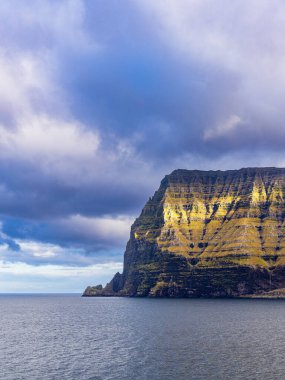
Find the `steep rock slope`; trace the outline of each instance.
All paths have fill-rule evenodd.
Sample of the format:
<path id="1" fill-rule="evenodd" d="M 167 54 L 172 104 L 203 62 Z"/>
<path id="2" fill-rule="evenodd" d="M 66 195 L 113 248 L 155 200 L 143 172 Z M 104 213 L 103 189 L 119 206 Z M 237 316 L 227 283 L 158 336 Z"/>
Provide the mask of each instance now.
<path id="1" fill-rule="evenodd" d="M 128 296 L 217 297 L 258 294 L 285 287 L 285 169 L 273 168 L 248 168 L 239 170 L 223 171 L 202 171 L 176 170 L 163 179 L 159 188 L 146 204 L 141 213 L 132 226 L 130 237 L 125 253 L 123 274 L 117 273 L 113 279 L 105 288 L 98 287 L 89 287 L 84 291 L 84 296 L 109 296 L 113 295 Z"/>

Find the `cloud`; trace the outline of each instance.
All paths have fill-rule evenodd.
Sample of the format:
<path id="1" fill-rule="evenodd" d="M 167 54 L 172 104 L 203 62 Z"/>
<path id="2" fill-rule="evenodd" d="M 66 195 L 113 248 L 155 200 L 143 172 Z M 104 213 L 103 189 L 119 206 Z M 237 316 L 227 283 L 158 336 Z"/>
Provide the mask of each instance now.
<path id="1" fill-rule="evenodd" d="M 134 218 L 127 216 L 104 216 L 99 218 L 85 217 L 81 215 L 72 215 L 71 217 L 55 222 L 55 226 L 61 231 L 60 233 L 65 234 L 66 239 L 68 235 L 71 240 L 82 240 L 94 242 L 100 242 L 106 245 L 120 245 L 124 246 L 130 234 L 130 228 Z"/>
<path id="2" fill-rule="evenodd" d="M 49 241 L 39 240 L 35 234 L 33 240 L 25 236 L 24 239 L 16 237 L 10 238 L 1 238 L 0 251 L 0 260 L 10 263 L 25 263 L 31 266 L 52 265 L 57 265 L 63 267 L 85 267 L 97 264 L 106 264 L 114 262 L 122 262 L 123 254 L 123 245 L 119 245 L 113 241 L 108 244 L 101 244 L 101 248 L 98 247 L 99 242 L 95 242 L 97 237 L 93 237 L 93 245 L 89 242 L 89 251 L 86 250 L 86 245 L 82 245 L 85 236 L 81 237 L 80 244 L 74 240 L 70 239 L 70 245 L 67 238 L 62 245 L 60 239 L 56 240 L 52 235 Z M 52 239 L 55 242 L 50 242 Z"/>
<path id="3" fill-rule="evenodd" d="M 12 0 L 0 4 L 1 25 L 0 31 L 0 215 L 2 230 L 0 250 L 4 261 L 32 266 L 89 267 L 96 264 L 121 261 L 131 222 L 155 190 L 164 175 L 179 167 L 191 169 L 231 169 L 243 166 L 284 166 L 284 108 L 285 84 L 284 65 L 285 59 L 284 24 L 285 6 L 283 1 L 252 0 L 247 2 L 216 0 L 114 1 L 102 2 L 71 0 L 57 2 L 52 0 L 34 1 L 32 8 L 28 1 Z"/>
<path id="4" fill-rule="evenodd" d="M 240 124 L 242 124 L 242 120 L 239 116 L 235 115 L 231 115 L 225 122 L 221 124 L 214 128 L 210 129 L 204 131 L 204 135 L 203 137 L 205 141 L 210 140 L 221 137 L 222 136 L 226 136 L 230 134 L 235 131 Z"/>
<path id="5" fill-rule="evenodd" d="M 0 260 L 0 271 L 1 279 L 0 292 L 11 293 L 22 293 L 29 292 L 38 293 L 71 292 L 82 293 L 87 284 L 97 284 L 101 283 L 105 285 L 115 273 L 122 270 L 122 262 L 113 262 L 100 264 L 96 264 L 83 267 L 54 265 L 41 265 L 37 266 L 28 264 L 23 262 L 9 262 Z"/>
<path id="6" fill-rule="evenodd" d="M 59 3 L 52 0 L 35 0 L 31 8 L 29 1 L 12 0 L 8 3 L 2 2 L 0 5 L 0 12 L 3 17 L 0 29 L 3 40 L 7 46 L 11 46 L 13 52 L 23 51 L 28 51 L 33 54 L 38 50 L 59 48 L 57 49 L 78 49 L 85 51 L 91 49 L 98 48 L 98 44 L 85 33 L 84 22 L 86 14 L 85 2 L 80 0 L 64 0 Z M 17 12 L 13 12 L 13 9 L 17 9 Z"/>
<path id="7" fill-rule="evenodd" d="M 66 277 L 70 278 L 79 277 L 89 277 L 99 275 L 111 275 L 115 272 L 122 270 L 122 263 L 113 263 L 92 265 L 85 267 L 67 267 L 55 265 L 42 265 L 38 266 L 30 265 L 21 262 L 17 263 L 12 263 L 0 261 L 0 274 L 11 275 L 15 276 L 19 275 L 24 276 L 40 277 L 42 276 L 46 278 L 62 278 Z"/>
<path id="8" fill-rule="evenodd" d="M 147 17 L 153 17 L 157 26 L 156 31 L 162 42 L 170 48 L 175 56 L 179 56 L 184 63 L 188 62 L 189 70 L 193 62 L 198 63 L 197 77 L 205 86 L 205 92 L 209 93 L 208 99 L 203 92 L 198 102 L 199 112 L 211 116 L 210 121 L 202 118 L 197 124 L 188 125 L 191 132 L 198 130 L 202 131 L 199 138 L 194 135 L 195 146 L 201 151 L 200 138 L 207 135 L 209 130 L 213 130 L 213 125 L 222 125 L 234 115 L 246 121 L 234 139 L 228 134 L 229 140 L 224 134 L 220 135 L 221 139 L 207 139 L 207 148 L 204 153 L 224 155 L 230 150 L 257 149 L 270 150 L 283 150 L 283 146 L 277 142 L 284 138 L 284 111 L 281 104 L 285 94 L 285 80 L 283 66 L 285 59 L 285 46 L 283 37 L 285 7 L 283 1 L 275 1 L 271 3 L 264 1 L 251 1 L 246 3 L 238 1 L 232 1 L 230 5 L 222 1 L 215 1 L 207 0 L 198 2 L 193 0 L 176 2 L 172 0 L 151 2 L 147 0 L 136 4 L 146 13 Z M 225 79 L 228 86 L 223 83 Z M 190 95 L 185 92 L 185 97 Z"/>
<path id="9" fill-rule="evenodd" d="M 89 247 L 88 250 L 90 252 L 100 250 L 106 247 L 113 248 L 117 248 L 122 251 L 129 237 L 131 225 L 135 218 L 128 215 L 107 215 L 100 217 L 92 217 L 75 214 L 64 218 L 63 217 L 57 218 L 39 220 L 35 221 L 20 219 L 9 219 L 3 220 L 1 236 L 6 239 L 10 238 L 22 241 L 25 239 L 34 240 L 40 242 L 51 242 L 62 246 L 77 247 L 82 247 L 82 242 L 85 241 L 85 248 Z"/>
<path id="10" fill-rule="evenodd" d="M 36 2 L 32 8 L 29 3 L 14 0 L 11 6 L 1 4 L 0 9 L 3 19 L 1 26 L 3 42 L 0 49 L 0 171 L 1 175 L 0 192 L 0 212 L 7 216 L 41 219 L 51 217 L 66 218 L 73 214 L 96 215 L 132 213 L 142 205 L 146 195 L 153 187 L 154 173 L 150 173 L 149 166 L 137 152 L 134 146 L 135 136 L 119 136 L 113 131 L 104 134 L 105 124 L 102 119 L 98 125 L 93 121 L 86 122 L 86 118 L 81 118 L 74 112 L 72 100 L 75 96 L 65 84 L 76 77 L 76 70 L 86 71 L 89 86 L 92 85 L 93 68 L 88 64 L 100 58 L 100 52 L 105 48 L 86 27 L 85 22 L 89 9 L 83 1 L 64 1 L 59 5 L 52 1 Z M 76 68 L 79 56 L 83 64 Z M 88 105 L 89 98 L 86 93 L 84 101 Z M 135 175 L 140 170 L 142 177 Z M 17 18 L 15 14 L 13 8 L 17 8 Z"/>
<path id="11" fill-rule="evenodd" d="M 32 118 L 28 118 L 25 120 L 19 120 L 17 129 L 7 129 L 0 125 L 0 156 L 5 159 L 13 158 L 17 155 L 19 159 L 29 161 L 37 160 L 37 164 L 39 164 L 38 160 L 51 161 L 80 159 L 79 160 L 93 159 L 98 148 L 99 144 L 99 137 L 96 132 L 85 130 L 83 126 L 78 123 L 69 123 L 65 121 L 53 120 L 43 115 Z"/>

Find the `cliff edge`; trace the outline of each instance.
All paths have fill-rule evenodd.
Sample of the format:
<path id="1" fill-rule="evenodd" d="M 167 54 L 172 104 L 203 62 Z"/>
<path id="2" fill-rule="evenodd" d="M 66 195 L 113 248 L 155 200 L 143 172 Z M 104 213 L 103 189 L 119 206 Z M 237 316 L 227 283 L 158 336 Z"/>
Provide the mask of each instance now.
<path id="1" fill-rule="evenodd" d="M 176 170 L 163 179 L 159 188 L 146 204 L 141 213 L 132 226 L 124 257 L 124 267 L 122 275 L 118 272 L 107 286 L 87 287 L 83 296 L 138 296 L 161 297 L 234 297 L 272 295 L 285 294 L 285 168 L 248 168 L 238 170 L 220 171 Z"/>

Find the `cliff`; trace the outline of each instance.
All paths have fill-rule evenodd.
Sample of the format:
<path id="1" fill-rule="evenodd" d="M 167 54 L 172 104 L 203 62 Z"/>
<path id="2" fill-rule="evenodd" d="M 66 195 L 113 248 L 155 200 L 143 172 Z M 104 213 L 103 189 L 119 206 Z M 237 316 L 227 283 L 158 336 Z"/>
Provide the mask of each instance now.
<path id="1" fill-rule="evenodd" d="M 284 294 L 285 282 L 285 169 L 273 168 L 248 168 L 239 170 L 219 171 L 176 170 L 163 179 L 159 188 L 146 204 L 131 228 L 130 239 L 125 250 L 123 274 L 117 273 L 109 284 L 105 288 L 88 286 L 83 295 L 88 296 L 135 296 L 172 297 L 234 297 L 271 294 Z"/>

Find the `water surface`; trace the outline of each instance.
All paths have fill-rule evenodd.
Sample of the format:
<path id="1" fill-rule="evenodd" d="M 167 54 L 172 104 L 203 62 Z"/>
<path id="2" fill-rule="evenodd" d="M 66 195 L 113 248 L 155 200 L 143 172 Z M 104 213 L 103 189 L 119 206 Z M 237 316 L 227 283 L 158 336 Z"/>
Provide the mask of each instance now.
<path id="1" fill-rule="evenodd" d="M 49 380 L 53 379 L 88 380 L 128 379 L 132 380 L 181 379 L 285 379 L 285 301 L 261 300 L 207 300 L 108 298 L 82 298 L 78 295 L 8 295 L 0 297 L 0 380 Z"/>

